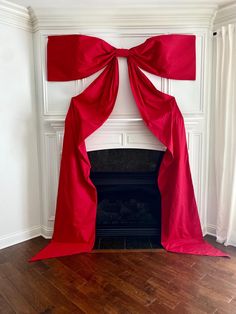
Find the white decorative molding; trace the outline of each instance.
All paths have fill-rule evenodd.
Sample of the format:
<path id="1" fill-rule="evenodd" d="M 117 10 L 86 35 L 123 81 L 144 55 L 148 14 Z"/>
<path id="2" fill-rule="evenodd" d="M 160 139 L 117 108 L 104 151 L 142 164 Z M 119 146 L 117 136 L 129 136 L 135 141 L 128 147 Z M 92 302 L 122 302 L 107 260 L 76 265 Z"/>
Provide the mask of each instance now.
<path id="1" fill-rule="evenodd" d="M 80 7 L 66 8 L 29 8 L 30 12 L 34 31 L 45 29 L 49 30 L 52 29 L 62 30 L 77 28 L 81 29 L 85 27 L 90 29 L 95 28 L 105 28 L 111 30 L 134 28 L 139 29 L 143 27 L 148 28 L 167 27 L 183 27 L 187 28 L 200 27 L 210 27 L 212 18 L 217 7 L 217 4 L 209 4 L 198 2 L 190 4 L 186 2 L 182 4 L 152 4 L 144 3 L 142 6 L 137 4 L 134 6 L 127 5 L 107 7 L 99 6 L 87 8 Z"/>
<path id="2" fill-rule="evenodd" d="M 203 95 L 203 102 L 204 106 L 203 113 L 204 120 L 202 122 L 202 131 L 203 129 L 202 144 L 203 149 L 202 152 L 202 184 L 201 188 L 202 192 L 202 198 L 201 219 L 203 230 L 203 235 L 207 234 L 207 226 L 209 214 L 215 207 L 208 207 L 209 189 L 209 166 L 212 161 L 210 158 L 210 153 L 209 153 L 211 145 L 210 131 L 211 127 L 212 103 L 211 95 L 212 91 L 212 79 L 213 75 L 212 70 L 214 67 L 212 60 L 213 56 L 212 37 L 212 28 L 207 30 L 204 40 L 204 59 L 202 67 L 202 71 L 204 72 L 204 83 L 201 92 Z"/>
<path id="3" fill-rule="evenodd" d="M 56 203 L 56 199 L 58 184 L 59 171 L 60 157 L 60 153 L 59 146 L 60 144 L 57 136 L 58 132 L 53 133 L 44 133 L 44 158 L 45 170 L 43 174 L 43 203 L 44 205 L 43 224 L 47 223 L 48 221 L 52 221 L 51 217 L 53 217 L 55 213 Z"/>
<path id="4" fill-rule="evenodd" d="M 28 31 L 32 32 L 32 27 L 31 18 L 28 9 L 22 6 L 14 4 L 14 3 L 2 0 L 0 0 L 0 24 L 4 24 Z"/>
<path id="5" fill-rule="evenodd" d="M 113 148 L 134 148 L 149 149 L 165 151 L 166 147 L 157 139 L 145 125 L 142 119 L 108 119 L 103 125 L 103 126 L 96 131 L 89 137 L 86 140 L 87 151 L 89 151 Z M 45 125 L 52 129 L 54 133 L 49 133 L 56 138 L 58 147 L 58 153 L 61 153 L 63 140 L 64 128 L 64 118 L 54 119 L 50 118 L 45 120 Z M 191 134 L 201 134 L 203 125 L 203 119 L 199 117 L 195 118 L 184 118 L 185 123 L 188 149 L 190 149 L 190 138 Z"/>
<path id="6" fill-rule="evenodd" d="M 57 82 L 49 82 L 45 80 L 43 81 L 44 85 L 44 115 L 65 115 L 70 102 L 71 98 L 72 97 L 79 93 L 78 90 L 79 81 Z M 57 93 L 50 93 L 50 89 L 52 89 L 56 85 L 57 87 Z M 57 109 L 63 106 L 63 110 L 59 110 Z"/>
<path id="7" fill-rule="evenodd" d="M 207 228 L 206 233 L 213 236 L 216 236 L 216 226 L 211 224 L 208 224 L 206 230 Z"/>
<path id="8" fill-rule="evenodd" d="M 4 236 L 5 237 L 0 237 L 0 249 L 1 249 L 17 244 L 22 242 L 36 237 L 41 235 L 41 228 L 40 226 L 36 226 L 25 230 L 9 234 Z"/>
<path id="9" fill-rule="evenodd" d="M 194 131 L 193 130 L 190 134 L 189 139 L 189 155 L 191 171 L 192 177 L 195 193 L 196 200 L 199 208 L 199 212 L 201 221 L 203 221 L 203 215 L 201 210 L 202 206 L 202 152 L 203 148 L 202 141 L 202 132 Z"/>
<path id="10" fill-rule="evenodd" d="M 214 27 L 213 25 L 214 31 L 216 31 L 222 26 L 234 23 L 236 24 L 236 4 L 235 2 L 227 5 L 221 6 L 218 10 L 215 17 L 214 22 Z"/>
<path id="11" fill-rule="evenodd" d="M 144 123 L 142 119 L 108 119 L 103 125 L 85 140 L 87 149 L 87 151 L 99 150 L 103 149 L 122 148 L 138 148 L 147 149 L 160 150 L 164 151 L 166 149 L 147 128 Z M 51 119 L 44 120 L 49 127 L 55 130 L 54 136 L 56 136 L 58 143 L 59 151 L 61 151 L 62 147 L 64 128 L 64 120 L 62 119 L 55 120 Z"/>
<path id="12" fill-rule="evenodd" d="M 51 239 L 52 237 L 53 231 L 53 227 L 48 227 L 44 225 L 42 225 L 40 231 L 41 229 L 41 235 L 46 239 Z"/>

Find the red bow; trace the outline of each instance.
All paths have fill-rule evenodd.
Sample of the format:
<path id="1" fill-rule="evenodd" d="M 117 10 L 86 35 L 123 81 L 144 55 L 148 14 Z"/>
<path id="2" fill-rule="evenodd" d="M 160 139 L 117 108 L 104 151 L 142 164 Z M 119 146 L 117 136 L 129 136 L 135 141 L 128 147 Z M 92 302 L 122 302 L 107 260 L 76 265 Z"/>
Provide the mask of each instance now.
<path id="1" fill-rule="evenodd" d="M 65 131 L 60 173 L 54 234 L 51 243 L 34 257 L 31 261 L 46 258 L 92 251 L 94 243 L 97 201 L 96 189 L 89 177 L 90 171 L 90 165 L 84 140 L 105 122 L 109 116 L 114 106 L 118 90 L 119 78 L 117 57 L 123 57 L 127 58 L 131 88 L 138 107 L 144 121 L 150 130 L 167 148 L 159 170 L 158 183 L 161 195 L 162 216 L 161 220 L 162 228 L 161 241 L 165 249 L 174 252 L 205 255 L 222 256 L 227 255 L 207 244 L 203 239 L 191 177 L 183 118 L 179 110 L 174 97 L 158 91 L 143 73 L 140 68 L 156 75 L 170 79 L 195 80 L 195 36 L 189 35 L 163 35 L 150 38 L 143 43 L 130 49 L 121 49 L 115 48 L 103 40 L 98 38 L 82 35 L 64 35 L 60 36 L 49 36 L 47 50 L 48 81 L 65 81 L 82 79 L 105 67 L 102 73 L 80 94 L 72 98 L 65 122 Z"/>
<path id="2" fill-rule="evenodd" d="M 183 80 L 195 80 L 195 36 L 191 35 L 167 35 L 155 36 L 148 39 L 143 43 L 130 49 L 120 49 L 112 46 L 103 40 L 95 37 L 80 35 L 63 35 L 61 36 L 50 36 L 48 39 L 47 53 L 48 81 L 65 81 L 82 79 L 91 75 L 108 65 L 114 60 L 114 57 L 127 57 L 128 63 L 132 62 L 142 69 L 154 74 L 165 78 Z"/>

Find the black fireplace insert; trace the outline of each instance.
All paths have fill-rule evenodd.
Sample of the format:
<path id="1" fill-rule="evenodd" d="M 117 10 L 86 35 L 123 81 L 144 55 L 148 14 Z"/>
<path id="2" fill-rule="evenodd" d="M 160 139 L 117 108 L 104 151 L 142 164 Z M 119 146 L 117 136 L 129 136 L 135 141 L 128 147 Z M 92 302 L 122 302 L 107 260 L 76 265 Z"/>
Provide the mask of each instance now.
<path id="1" fill-rule="evenodd" d="M 98 201 L 96 225 L 96 247 L 101 248 L 151 248 L 160 246 L 161 220 L 161 198 L 157 182 L 158 171 L 163 157 L 164 152 L 160 151 L 141 149 L 110 149 L 106 150 L 93 151 L 88 153 L 91 164 L 91 179 L 96 187 L 98 195 Z"/>

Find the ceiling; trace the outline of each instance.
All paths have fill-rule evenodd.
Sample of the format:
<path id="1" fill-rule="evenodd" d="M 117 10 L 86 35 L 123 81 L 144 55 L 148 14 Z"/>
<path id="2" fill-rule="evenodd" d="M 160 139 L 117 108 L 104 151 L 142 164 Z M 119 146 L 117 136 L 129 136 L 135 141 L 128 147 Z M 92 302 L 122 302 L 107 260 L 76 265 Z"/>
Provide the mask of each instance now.
<path id="1" fill-rule="evenodd" d="M 9 2 L 15 3 L 26 7 L 31 6 L 29 7 L 36 8 L 41 8 L 54 7 L 58 8 L 73 7 L 89 7 L 91 6 L 96 7 L 100 6 L 102 7 L 123 6 L 143 5 L 147 6 L 160 4 L 171 5 L 195 4 L 199 6 L 199 4 L 215 4 L 221 6 L 234 2 L 231 0 L 194 0 L 187 0 L 183 1 L 179 0 L 165 0 L 167 1 L 161 0 L 65 0 L 9 0 Z"/>

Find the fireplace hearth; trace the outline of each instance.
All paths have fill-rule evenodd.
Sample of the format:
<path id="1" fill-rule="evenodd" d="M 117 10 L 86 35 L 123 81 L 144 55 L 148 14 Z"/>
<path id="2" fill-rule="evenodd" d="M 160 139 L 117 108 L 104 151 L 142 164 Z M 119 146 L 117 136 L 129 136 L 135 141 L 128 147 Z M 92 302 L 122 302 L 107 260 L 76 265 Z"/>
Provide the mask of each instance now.
<path id="1" fill-rule="evenodd" d="M 161 198 L 157 183 L 157 175 L 164 152 L 144 149 L 110 149 L 90 152 L 89 156 L 91 164 L 91 179 L 96 187 L 98 195 L 98 202 L 96 226 L 96 243 L 95 248 L 105 249 L 112 248 L 121 249 L 152 248 L 160 246 L 161 220 Z"/>

